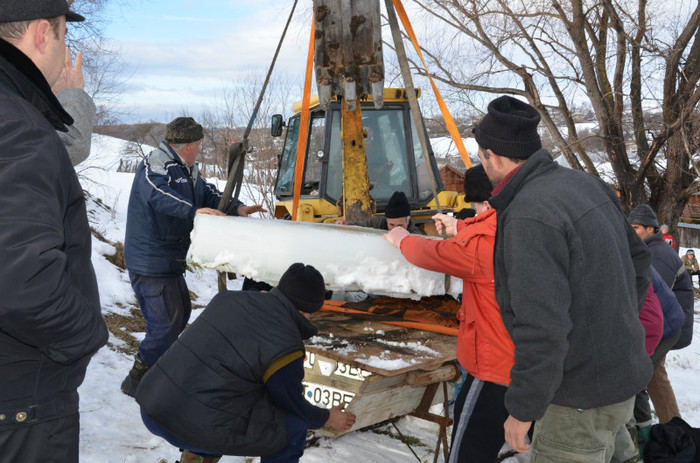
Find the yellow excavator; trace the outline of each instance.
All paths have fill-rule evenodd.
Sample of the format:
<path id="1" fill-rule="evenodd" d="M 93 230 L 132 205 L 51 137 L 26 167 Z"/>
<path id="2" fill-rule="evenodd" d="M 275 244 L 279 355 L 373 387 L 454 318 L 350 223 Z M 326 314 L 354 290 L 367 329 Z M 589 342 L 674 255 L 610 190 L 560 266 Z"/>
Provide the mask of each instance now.
<path id="1" fill-rule="evenodd" d="M 375 215 L 382 215 L 389 199 L 396 190 L 405 193 L 411 206 L 411 220 L 427 234 L 436 234 L 431 217 L 437 210 L 430 179 L 437 185 L 438 200 L 446 212 L 466 207 L 463 196 L 454 191 L 444 191 L 433 152 L 428 143 L 428 153 L 425 157 L 417 135 L 404 88 L 383 88 L 383 107 L 377 109 L 371 96 L 358 104 L 361 111 L 362 143 L 358 147 L 364 154 L 366 173 L 358 168 L 345 172 L 342 132 L 343 111 L 341 102 L 336 98 L 330 101 L 326 110 L 322 109 L 318 94 L 311 97 L 306 148 L 298 208 L 297 220 L 312 222 L 333 222 L 345 218 L 342 201 L 348 186 L 358 186 L 365 190 L 370 202 L 367 208 Z M 294 115 L 286 122 L 287 129 L 274 190 L 276 201 L 274 214 L 276 218 L 292 215 L 295 173 L 301 114 L 301 101 L 294 105 Z M 283 129 L 282 115 L 274 115 L 271 130 L 273 136 L 280 136 Z"/>
<path id="2" fill-rule="evenodd" d="M 342 218 L 347 224 L 368 225 L 371 215 L 382 215 L 389 199 L 395 191 L 403 191 L 410 202 L 412 222 L 429 234 L 437 234 L 430 218 L 435 212 L 452 212 L 468 206 L 457 192 L 444 190 L 417 102 L 421 92 L 413 88 L 402 42 L 396 40 L 398 31 L 393 5 L 387 0 L 387 7 L 406 88 L 384 88 L 384 75 L 379 0 L 356 0 L 352 2 L 333 0 L 314 0 L 314 29 L 311 38 L 318 94 L 311 97 L 309 80 L 311 61 L 308 65 L 304 99 L 293 106 L 294 115 L 286 122 L 287 129 L 274 190 L 276 197 L 275 218 L 292 217 L 296 220 L 312 222 L 334 222 Z M 281 114 L 272 117 L 271 133 L 275 138 L 281 136 L 285 123 Z M 461 137 L 455 143 L 462 144 Z"/>

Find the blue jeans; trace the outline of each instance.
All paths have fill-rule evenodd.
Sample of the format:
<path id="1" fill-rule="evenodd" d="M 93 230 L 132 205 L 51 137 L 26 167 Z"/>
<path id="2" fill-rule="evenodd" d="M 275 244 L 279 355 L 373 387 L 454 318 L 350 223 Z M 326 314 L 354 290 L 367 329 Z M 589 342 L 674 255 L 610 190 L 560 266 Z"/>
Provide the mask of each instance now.
<path id="1" fill-rule="evenodd" d="M 191 312 L 191 303 L 188 289 L 183 275 L 161 278 L 144 277 L 130 272 L 129 275 L 131 283 L 146 323 L 146 335 L 139 345 L 138 353 L 141 358 L 148 366 L 152 366 L 177 338 L 188 322 Z"/>
<path id="2" fill-rule="evenodd" d="M 297 463 L 304 452 L 306 439 L 307 426 L 302 420 L 294 415 L 288 414 L 286 417 L 286 430 L 289 438 L 287 446 L 276 454 L 260 458 L 262 463 Z M 173 436 L 159 426 L 141 410 L 141 415 L 143 423 L 151 433 L 164 439 L 177 448 L 189 451 L 203 457 L 218 457 L 222 456 L 193 446 Z"/>
<path id="3" fill-rule="evenodd" d="M 261 463 L 297 463 L 303 454 L 305 449 L 306 440 L 307 426 L 299 417 L 291 414 L 286 414 L 286 430 L 288 437 L 288 442 L 287 446 L 277 453 L 270 456 L 261 457 Z"/>

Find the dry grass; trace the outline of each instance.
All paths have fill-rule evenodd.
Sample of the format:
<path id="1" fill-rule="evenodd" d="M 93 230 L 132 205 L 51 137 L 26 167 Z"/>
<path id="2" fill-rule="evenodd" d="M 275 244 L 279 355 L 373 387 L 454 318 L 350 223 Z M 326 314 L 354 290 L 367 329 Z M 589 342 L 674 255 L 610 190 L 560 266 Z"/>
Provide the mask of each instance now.
<path id="1" fill-rule="evenodd" d="M 129 334 L 135 332 L 145 332 L 145 321 L 139 308 L 131 308 L 129 317 L 113 313 L 109 313 L 104 316 L 109 331 L 116 337 L 124 342 L 124 345 L 111 345 L 112 349 L 131 355 L 135 355 L 139 344 L 139 340 Z"/>

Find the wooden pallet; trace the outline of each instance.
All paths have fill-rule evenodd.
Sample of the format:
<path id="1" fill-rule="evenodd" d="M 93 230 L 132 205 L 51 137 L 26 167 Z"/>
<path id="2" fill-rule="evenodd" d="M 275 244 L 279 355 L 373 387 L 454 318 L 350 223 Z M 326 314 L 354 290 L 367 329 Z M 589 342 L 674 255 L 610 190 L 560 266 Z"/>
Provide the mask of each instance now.
<path id="1" fill-rule="evenodd" d="M 443 403 L 446 388 L 438 388 L 439 383 L 459 378 L 459 370 L 456 365 L 456 337 L 443 334 L 413 329 L 353 318 L 348 315 L 321 311 L 314 314 L 311 320 L 319 329 L 319 334 L 306 343 L 307 354 L 305 383 L 319 385 L 337 391 L 335 397 L 329 393 L 327 406 L 331 406 L 354 394 L 346 409 L 355 414 L 358 420 L 350 431 L 362 428 L 396 417 L 412 414 L 437 422 L 445 428 L 451 421 L 429 414 L 431 404 Z M 340 434 L 324 428 L 319 434 L 335 436 Z"/>

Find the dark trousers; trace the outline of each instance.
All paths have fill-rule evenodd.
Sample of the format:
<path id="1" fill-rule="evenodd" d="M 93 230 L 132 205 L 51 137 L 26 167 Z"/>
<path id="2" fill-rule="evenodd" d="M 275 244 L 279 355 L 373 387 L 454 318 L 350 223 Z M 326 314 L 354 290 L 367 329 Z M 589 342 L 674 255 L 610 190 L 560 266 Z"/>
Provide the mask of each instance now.
<path id="1" fill-rule="evenodd" d="M 0 463 L 77 463 L 79 459 L 79 417 L 78 412 L 65 417 L 33 425 L 0 432 Z"/>
<path id="2" fill-rule="evenodd" d="M 504 398 L 508 387 L 498 384 L 481 381 L 468 374 L 455 402 L 454 409 L 454 419 L 450 452 L 448 463 L 491 463 L 496 461 L 499 451 L 505 442 L 504 429 L 504 424 L 508 416 L 504 403 Z"/>
<path id="3" fill-rule="evenodd" d="M 148 367 L 154 365 L 157 360 L 170 346 L 178 337 L 188 322 L 191 312 L 191 303 L 188 289 L 183 275 L 161 278 L 144 277 L 130 272 L 129 275 L 131 283 L 146 323 L 146 335 L 139 345 L 138 354 Z"/>
<path id="4" fill-rule="evenodd" d="M 303 454 L 305 449 L 307 428 L 306 424 L 299 418 L 294 415 L 288 414 L 286 417 L 286 431 L 289 439 L 287 446 L 280 451 L 273 455 L 260 458 L 262 463 L 297 463 Z M 141 410 L 141 416 L 145 426 L 152 433 L 164 439 L 174 446 L 204 457 L 219 457 L 220 455 L 191 445 L 170 434 L 159 426 Z"/>

